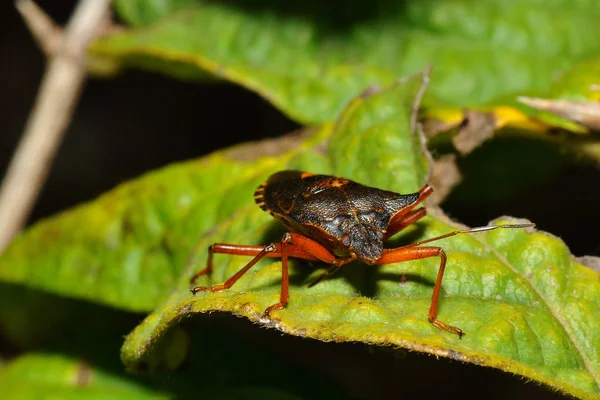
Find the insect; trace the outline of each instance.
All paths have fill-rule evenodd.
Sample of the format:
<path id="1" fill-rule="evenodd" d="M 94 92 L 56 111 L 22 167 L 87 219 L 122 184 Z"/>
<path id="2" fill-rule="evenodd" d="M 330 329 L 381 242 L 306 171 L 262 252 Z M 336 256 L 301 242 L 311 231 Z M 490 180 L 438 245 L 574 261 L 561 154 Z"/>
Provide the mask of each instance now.
<path id="1" fill-rule="evenodd" d="M 282 278 L 279 302 L 267 308 L 266 315 L 287 305 L 289 294 L 288 257 L 314 261 L 320 261 L 331 265 L 327 272 L 318 279 L 313 284 L 332 274 L 345 264 L 357 260 L 370 265 L 380 265 L 439 256 L 440 263 L 428 315 L 429 321 L 438 328 L 457 334 L 460 338 L 464 333 L 460 328 L 446 324 L 437 319 L 440 292 L 447 256 L 443 249 L 437 246 L 421 246 L 427 243 L 459 234 L 479 232 L 502 228 L 522 228 L 535 226 L 532 224 L 494 225 L 455 231 L 442 235 L 395 248 L 384 248 L 384 241 L 423 217 L 428 213 L 424 207 L 415 208 L 434 191 L 427 183 L 416 193 L 400 194 L 367 186 L 344 178 L 298 171 L 281 171 L 272 175 L 255 190 L 254 199 L 259 207 L 280 221 L 288 230 L 279 242 L 259 246 L 216 243 L 209 247 L 207 267 L 190 278 L 192 284 L 199 276 L 212 272 L 214 253 L 250 256 L 255 257 L 239 271 L 223 283 L 212 286 L 197 286 L 191 290 L 193 294 L 203 291 L 222 291 L 230 288 L 251 268 L 264 257 L 274 257 L 282 259 Z"/>

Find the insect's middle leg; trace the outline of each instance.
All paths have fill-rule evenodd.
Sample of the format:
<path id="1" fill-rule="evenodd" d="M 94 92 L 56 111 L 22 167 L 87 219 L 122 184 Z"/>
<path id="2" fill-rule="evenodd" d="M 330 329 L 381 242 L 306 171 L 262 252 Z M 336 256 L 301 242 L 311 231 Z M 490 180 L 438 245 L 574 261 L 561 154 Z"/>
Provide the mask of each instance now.
<path id="1" fill-rule="evenodd" d="M 444 251 L 441 247 L 429 246 L 424 247 L 401 247 L 394 249 L 385 249 L 383 254 L 376 264 L 387 264 L 399 262 L 426 258 L 440 256 L 440 264 L 433 292 L 428 318 L 431 323 L 440 329 L 455 333 L 461 338 L 464 334 L 462 330 L 456 327 L 444 323 L 438 320 L 437 316 L 440 292 L 447 258 Z"/>
<path id="2" fill-rule="evenodd" d="M 281 246 L 282 268 L 282 279 L 280 297 L 280 301 L 264 310 L 267 317 L 273 311 L 281 309 L 287 304 L 289 297 L 289 285 L 288 262 L 288 256 L 292 256 L 294 253 L 307 255 L 304 257 L 298 257 L 300 258 L 324 261 L 328 263 L 332 263 L 336 261 L 336 257 L 332 254 L 323 246 L 317 242 L 302 235 L 293 233 L 286 233 L 282 239 Z"/>

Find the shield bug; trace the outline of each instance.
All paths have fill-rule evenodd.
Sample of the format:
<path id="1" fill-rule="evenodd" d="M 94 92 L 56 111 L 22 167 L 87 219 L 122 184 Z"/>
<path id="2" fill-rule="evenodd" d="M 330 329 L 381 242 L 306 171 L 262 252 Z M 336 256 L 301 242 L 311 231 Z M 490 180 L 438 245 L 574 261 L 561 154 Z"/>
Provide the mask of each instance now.
<path id="1" fill-rule="evenodd" d="M 280 221 L 287 229 L 280 242 L 259 246 L 216 243 L 210 246 L 207 267 L 191 278 L 191 284 L 200 276 L 213 270 L 213 255 L 217 253 L 237 255 L 254 256 L 252 260 L 224 283 L 212 286 L 197 286 L 192 289 L 193 294 L 202 291 L 219 291 L 229 289 L 252 267 L 263 257 L 274 257 L 282 259 L 282 276 L 280 300 L 265 310 L 266 315 L 285 306 L 289 298 L 288 257 L 314 261 L 320 261 L 333 266 L 313 284 L 333 273 L 345 264 L 357 260 L 372 265 L 379 265 L 439 256 L 440 263 L 428 315 L 429 321 L 438 328 L 455 333 L 460 337 L 464 334 L 461 329 L 444 323 L 437 319 L 440 291 L 447 257 L 443 249 L 437 246 L 422 246 L 427 243 L 459 234 L 479 232 L 502 228 L 522 228 L 535 226 L 532 224 L 494 225 L 455 231 L 439 236 L 395 248 L 384 248 L 384 241 L 426 215 L 426 208 L 415 208 L 434 191 L 430 185 L 423 186 L 418 192 L 410 194 L 400 194 L 371 187 L 343 178 L 297 171 L 281 171 L 270 176 L 255 192 L 254 199 L 259 207 Z"/>

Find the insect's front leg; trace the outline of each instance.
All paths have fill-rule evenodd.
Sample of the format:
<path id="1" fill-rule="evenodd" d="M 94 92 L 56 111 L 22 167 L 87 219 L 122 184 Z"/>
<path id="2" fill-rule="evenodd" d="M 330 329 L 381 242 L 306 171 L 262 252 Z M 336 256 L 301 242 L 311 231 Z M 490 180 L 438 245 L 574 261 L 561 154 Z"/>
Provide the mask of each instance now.
<path id="1" fill-rule="evenodd" d="M 406 227 L 415 223 L 422 218 L 427 214 L 427 210 L 424 208 L 418 208 L 420 209 L 412 210 L 400 217 L 392 219 L 389 224 L 385 234 L 384 239 L 391 237 Z"/>
<path id="2" fill-rule="evenodd" d="M 384 238 L 387 239 L 400 231 L 406 227 L 414 223 L 427 214 L 427 212 L 425 208 L 414 209 L 417 205 L 421 203 L 429 196 L 433 193 L 433 189 L 430 185 L 426 184 L 419 191 L 419 198 L 412 204 L 399 210 L 391 219 L 387 227 Z"/>
<path id="3" fill-rule="evenodd" d="M 433 289 L 433 293 L 428 318 L 431 323 L 440 329 L 448 331 L 456 334 L 461 338 L 465 333 L 459 328 L 441 322 L 437 318 L 438 307 L 442 281 L 446 263 L 447 256 L 442 248 L 433 246 L 421 247 L 405 247 L 407 246 L 394 249 L 385 249 L 383 254 L 376 264 L 387 264 L 399 262 L 426 258 L 440 256 L 440 264 L 435 284 Z"/>

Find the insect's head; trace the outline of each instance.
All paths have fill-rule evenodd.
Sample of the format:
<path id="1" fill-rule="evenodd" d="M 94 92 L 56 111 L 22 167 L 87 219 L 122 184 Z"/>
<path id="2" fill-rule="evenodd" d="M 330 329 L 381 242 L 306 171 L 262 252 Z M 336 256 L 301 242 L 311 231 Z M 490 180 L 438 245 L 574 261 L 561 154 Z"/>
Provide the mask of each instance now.
<path id="1" fill-rule="evenodd" d="M 383 252 L 383 236 L 382 232 L 374 228 L 374 226 L 369 224 L 360 223 L 350 227 L 343 238 L 342 242 L 352 254 L 356 255 L 359 260 L 368 264 L 373 264 L 380 258 Z"/>

